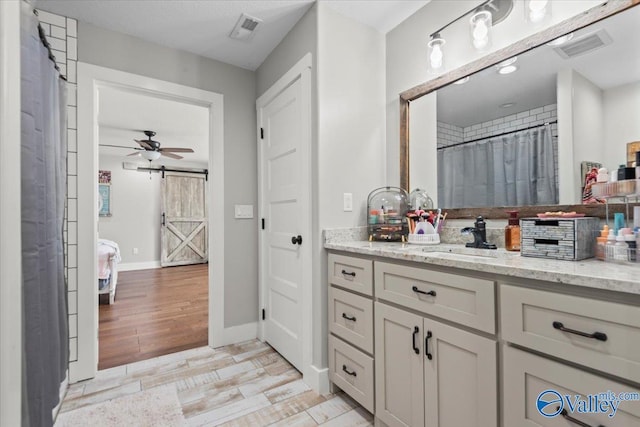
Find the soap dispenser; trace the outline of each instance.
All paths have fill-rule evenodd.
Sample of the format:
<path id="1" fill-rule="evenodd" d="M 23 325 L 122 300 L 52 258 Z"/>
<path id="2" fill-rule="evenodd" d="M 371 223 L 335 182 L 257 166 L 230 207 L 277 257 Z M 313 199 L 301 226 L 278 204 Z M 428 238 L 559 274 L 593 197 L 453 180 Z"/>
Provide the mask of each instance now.
<path id="1" fill-rule="evenodd" d="M 518 216 L 518 211 L 515 210 L 511 211 L 507 211 L 510 215 L 508 222 L 508 224 L 505 228 L 505 249 L 509 251 L 520 251 L 520 226 Z"/>

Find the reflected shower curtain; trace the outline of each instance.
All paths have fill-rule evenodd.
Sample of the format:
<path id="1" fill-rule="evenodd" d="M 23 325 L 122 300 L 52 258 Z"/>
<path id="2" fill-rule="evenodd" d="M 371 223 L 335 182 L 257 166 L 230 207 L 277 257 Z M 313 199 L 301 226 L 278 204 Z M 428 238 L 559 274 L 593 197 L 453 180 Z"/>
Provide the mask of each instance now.
<path id="1" fill-rule="evenodd" d="M 52 425 L 52 411 L 59 402 L 60 385 L 64 381 L 68 365 L 68 319 L 66 301 L 66 282 L 64 268 L 63 227 L 66 193 L 66 83 L 61 79 L 39 37 L 37 20 L 28 4 L 23 3 L 21 33 L 21 190 L 23 286 L 23 425 L 38 426 Z"/>
<path id="2" fill-rule="evenodd" d="M 550 125 L 546 126 L 448 148 L 438 150 L 438 207 L 447 208 L 500 206 L 539 205 L 558 204 L 557 178 Z"/>

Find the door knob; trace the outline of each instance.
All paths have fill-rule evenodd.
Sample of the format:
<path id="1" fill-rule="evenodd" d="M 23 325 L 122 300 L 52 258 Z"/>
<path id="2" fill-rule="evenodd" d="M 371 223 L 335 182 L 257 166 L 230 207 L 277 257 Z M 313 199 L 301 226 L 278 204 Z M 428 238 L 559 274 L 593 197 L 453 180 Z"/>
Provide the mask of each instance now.
<path id="1" fill-rule="evenodd" d="M 297 235 L 299 236 L 293 236 L 291 239 L 291 243 L 295 245 L 301 245 L 302 241 L 302 239 L 301 235 Z"/>

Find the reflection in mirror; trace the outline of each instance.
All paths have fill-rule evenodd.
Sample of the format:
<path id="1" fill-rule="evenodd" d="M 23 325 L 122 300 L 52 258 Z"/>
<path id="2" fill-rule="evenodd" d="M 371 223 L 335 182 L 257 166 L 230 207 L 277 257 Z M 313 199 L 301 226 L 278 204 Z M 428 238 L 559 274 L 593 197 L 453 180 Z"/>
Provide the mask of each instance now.
<path id="1" fill-rule="evenodd" d="M 584 177 L 581 168 L 582 162 L 594 162 L 612 170 L 627 162 L 627 142 L 640 141 L 640 40 L 634 28 L 640 20 L 640 7 L 634 7 L 568 35 L 554 43 L 548 43 L 470 76 L 413 102 L 411 106 L 411 150 L 410 155 L 411 187 L 427 187 L 442 208 L 565 204 L 580 204 Z M 424 138 L 413 127 L 413 122 L 424 124 L 425 120 L 437 129 L 436 138 Z M 437 190 L 433 168 L 426 174 L 420 174 L 424 164 L 437 155 Z"/>

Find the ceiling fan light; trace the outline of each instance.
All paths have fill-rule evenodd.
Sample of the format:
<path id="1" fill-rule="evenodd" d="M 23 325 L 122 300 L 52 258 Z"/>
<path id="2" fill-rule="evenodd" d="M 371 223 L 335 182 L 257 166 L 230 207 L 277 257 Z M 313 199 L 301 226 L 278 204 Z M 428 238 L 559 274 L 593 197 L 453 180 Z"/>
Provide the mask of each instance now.
<path id="1" fill-rule="evenodd" d="M 158 151 L 145 151 L 141 153 L 143 158 L 144 157 L 147 160 L 151 161 L 156 160 L 161 156 L 161 153 Z"/>

